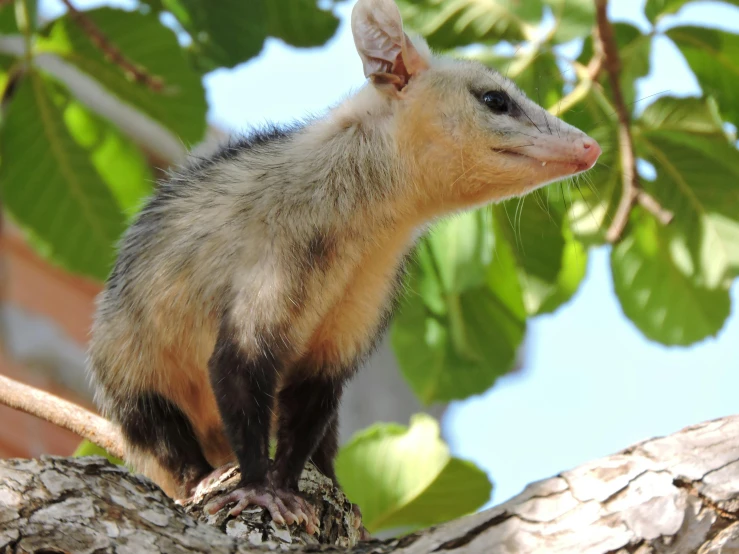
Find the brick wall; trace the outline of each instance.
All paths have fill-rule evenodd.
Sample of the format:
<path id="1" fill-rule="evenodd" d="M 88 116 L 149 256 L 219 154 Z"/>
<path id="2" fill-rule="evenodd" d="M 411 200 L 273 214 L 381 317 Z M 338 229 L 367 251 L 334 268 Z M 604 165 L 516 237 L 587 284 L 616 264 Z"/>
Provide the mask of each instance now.
<path id="1" fill-rule="evenodd" d="M 49 264 L 33 252 L 25 243 L 17 230 L 5 223 L 0 240 L 0 257 L 3 273 L 3 324 L 10 327 L 4 335 L 11 339 L 0 352 L 0 373 L 85 406 L 92 409 L 90 395 L 86 389 L 82 355 L 87 338 L 99 285 L 69 274 Z M 76 435 L 37 418 L 0 405 L 0 457 L 33 457 L 43 454 L 70 455 L 81 441 Z M 20 331 L 18 313 L 24 316 L 24 329 Z M 19 332 L 23 333 L 23 346 L 16 340 Z"/>

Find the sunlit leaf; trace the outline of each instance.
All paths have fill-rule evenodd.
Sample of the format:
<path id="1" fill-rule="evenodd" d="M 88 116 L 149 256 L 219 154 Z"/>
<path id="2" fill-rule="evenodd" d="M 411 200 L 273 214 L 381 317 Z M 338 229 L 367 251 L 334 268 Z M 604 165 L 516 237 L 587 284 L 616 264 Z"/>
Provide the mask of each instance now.
<path id="1" fill-rule="evenodd" d="M 20 33 L 16 21 L 15 8 L 15 2 L 4 2 L 0 4 L 0 35 L 7 35 Z"/>
<path id="2" fill-rule="evenodd" d="M 114 246 L 124 228 L 124 220 L 119 203 L 106 182 L 104 175 L 94 165 L 110 159 L 111 152 L 125 155 L 116 145 L 116 134 L 110 135 L 98 128 L 92 138 L 89 129 L 77 134 L 83 145 L 77 142 L 69 127 L 85 117 L 69 115 L 69 103 L 62 93 L 54 93 L 48 82 L 32 71 L 23 81 L 8 108 L 0 135 L 0 153 L 3 162 L 0 166 L 0 182 L 5 206 L 38 248 L 60 264 L 73 271 L 99 279 L 106 277 L 113 258 Z M 116 166 L 123 171 L 125 164 Z M 119 199 L 126 197 L 120 192 Z"/>
<path id="3" fill-rule="evenodd" d="M 340 451 L 336 461 L 336 469 L 339 481 L 350 500 L 358 505 L 362 511 L 364 525 L 371 532 L 395 529 L 408 531 L 454 519 L 475 511 L 489 499 L 492 487 L 485 473 L 469 462 L 451 457 L 448 446 L 439 438 L 439 426 L 433 418 L 424 414 L 418 414 L 412 418 L 410 428 L 395 424 L 377 424 L 357 434 Z"/>
<path id="4" fill-rule="evenodd" d="M 452 293 L 460 293 L 468 289 L 479 286 L 484 283 L 487 267 L 491 260 L 494 243 L 494 238 L 483 222 L 484 215 L 481 211 L 477 213 L 467 213 L 447 218 L 435 226 L 429 233 L 425 240 L 443 290 Z"/>
<path id="5" fill-rule="evenodd" d="M 317 4 L 316 0 L 268 0 L 266 4 L 267 12 L 268 34 L 281 39 L 294 46 L 303 47 L 312 47 L 322 45 L 333 36 L 339 26 L 339 20 L 331 11 L 320 9 Z"/>
<path id="6" fill-rule="evenodd" d="M 591 35 L 595 21 L 595 3 L 591 0 L 543 0 L 551 7 L 555 20 L 555 32 L 552 38 L 557 42 L 567 42 L 574 39 L 581 38 Z"/>
<path id="7" fill-rule="evenodd" d="M 588 258 L 588 253 L 581 242 L 577 240 L 571 232 L 565 230 L 565 243 L 562 255 L 562 266 L 557 277 L 556 284 L 548 289 L 536 313 L 541 314 L 553 313 L 561 306 L 570 301 L 579 288 L 586 274 Z"/>
<path id="8" fill-rule="evenodd" d="M 495 207 L 495 212 L 504 238 L 508 241 L 516 260 L 517 272 L 527 313 L 532 316 L 553 311 L 570 298 L 576 291 L 585 273 L 587 255 L 581 244 L 573 236 L 559 206 L 550 205 L 545 192 L 536 192 L 524 198 L 508 201 Z"/>
<path id="9" fill-rule="evenodd" d="M 635 143 L 642 156 L 654 165 L 658 175 L 653 182 L 646 181 L 643 186 L 656 197 L 662 205 L 674 213 L 674 233 L 679 234 L 690 256 L 690 262 L 698 283 L 709 288 L 716 288 L 729 278 L 739 276 L 739 152 L 726 136 L 714 104 L 695 98 L 676 98 L 666 97 L 660 99 L 649 107 L 638 122 Z"/>
<path id="10" fill-rule="evenodd" d="M 109 460 L 112 463 L 116 465 L 122 465 L 125 463 L 118 458 L 110 454 L 104 449 L 85 439 L 80 444 L 73 454 L 72 457 L 98 456 L 102 456 Z"/>
<path id="11" fill-rule="evenodd" d="M 460 216 L 468 225 L 467 247 L 451 254 L 442 246 L 460 239 L 455 236 L 441 240 L 437 235 L 435 248 L 426 240 L 417 249 L 417 259 L 411 268 L 409 290 L 393 323 L 391 334 L 393 347 L 403 374 L 420 401 L 425 404 L 462 398 L 484 392 L 502 375 L 512 368 L 525 332 L 525 311 L 513 256 L 505 240 L 495 240 L 489 212 L 482 210 Z M 465 225 L 440 226 L 437 232 L 461 232 Z M 487 245 L 482 251 L 479 245 Z"/>
<path id="12" fill-rule="evenodd" d="M 611 262 L 615 291 L 625 314 L 640 330 L 648 338 L 667 345 L 688 345 L 717 334 L 723 325 L 730 312 L 730 296 L 726 288 L 709 289 L 696 283 L 691 276 L 679 243 L 675 244 L 670 228 L 662 226 L 653 218 L 638 210 L 633 218 L 630 233 L 612 249 Z"/>
<path id="13" fill-rule="evenodd" d="M 679 48 L 699 82 L 706 95 L 715 97 L 725 118 L 735 124 L 739 124 L 739 104 L 736 99 L 736 91 L 739 86 L 739 36 L 728 32 L 698 27 L 676 27 L 668 30 L 666 34 Z"/>
<path id="14" fill-rule="evenodd" d="M 205 116 L 207 108 L 204 90 L 200 77 L 189 65 L 174 33 L 159 22 L 155 16 L 106 8 L 84 12 L 129 60 L 137 64 L 151 76 L 162 79 L 164 85 L 161 91 L 153 90 L 146 85 L 135 81 L 120 68 L 105 57 L 89 38 L 67 15 L 52 23 L 49 38 L 39 42 L 39 49 L 54 51 L 102 84 L 109 91 L 168 128 L 187 144 L 191 145 L 202 139 L 206 126 Z"/>
<path id="15" fill-rule="evenodd" d="M 618 153 L 618 131 L 614 113 L 592 92 L 571 110 L 563 115 L 565 121 L 584 131 L 598 142 L 603 152 L 594 168 L 577 178 L 577 186 L 565 184 L 550 186 L 551 203 L 562 204 L 568 213 L 569 224 L 575 238 L 587 245 L 599 245 L 605 243 L 605 234 L 615 214 L 621 194 L 621 183 L 620 160 Z"/>
<path id="16" fill-rule="evenodd" d="M 534 24 L 538 23 L 542 16 L 542 4 L 540 0 L 473 0 L 397 0 L 399 5 L 405 24 L 425 37 L 432 48 L 447 49 L 478 43 L 493 43 L 503 40 L 523 40 Z"/>
<path id="17" fill-rule="evenodd" d="M 67 127 L 75 142 L 89 153 L 91 162 L 114 196 L 122 213 L 130 220 L 137 212 L 142 202 L 152 191 L 153 176 L 149 165 L 138 146 L 125 137 L 119 130 L 101 118 L 91 113 L 78 102 L 69 100 L 64 109 L 64 117 Z"/>
<path id="18" fill-rule="evenodd" d="M 647 0 L 645 7 L 645 14 L 651 23 L 655 23 L 664 16 L 676 13 L 686 4 L 694 4 L 703 2 L 707 0 Z M 721 0 L 721 2 L 737 6 L 739 6 L 739 0 Z M 712 2 L 717 0 L 708 0 Z"/>
<path id="19" fill-rule="evenodd" d="M 212 63 L 211 69 L 221 66 L 230 68 L 255 56 L 261 51 L 268 32 L 268 15 L 267 2 L 274 2 L 278 0 L 219 0 L 215 2 L 208 0 L 162 0 L 162 5 L 174 15 L 180 23 L 190 34 L 194 42 L 193 47 L 198 54 Z"/>

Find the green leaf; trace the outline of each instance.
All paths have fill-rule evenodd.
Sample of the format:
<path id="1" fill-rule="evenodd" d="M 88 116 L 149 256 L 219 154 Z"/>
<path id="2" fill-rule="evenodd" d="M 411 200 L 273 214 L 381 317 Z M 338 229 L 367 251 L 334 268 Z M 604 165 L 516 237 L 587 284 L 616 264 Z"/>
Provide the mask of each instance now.
<path id="1" fill-rule="evenodd" d="M 689 345 L 718 333 L 730 313 L 730 297 L 727 288 L 709 289 L 697 284 L 685 271 L 686 263 L 681 243 L 673 237 L 670 228 L 659 225 L 656 220 L 637 209 L 632 219 L 631 232 L 612 249 L 611 264 L 615 290 L 625 314 L 648 338 L 666 345 Z"/>
<path id="2" fill-rule="evenodd" d="M 562 255 L 562 265 L 555 285 L 548 289 L 547 293 L 535 313 L 536 315 L 552 313 L 561 306 L 570 301 L 579 288 L 586 274 L 588 254 L 581 242 L 577 240 L 571 232 L 565 232 L 565 243 Z"/>
<path id="3" fill-rule="evenodd" d="M 102 456 L 108 459 L 112 463 L 116 465 L 124 465 L 124 462 L 116 457 L 110 454 L 104 449 L 93 443 L 85 439 L 80 444 L 72 455 L 74 457 L 97 456 Z"/>
<path id="4" fill-rule="evenodd" d="M 410 428 L 395 424 L 377 424 L 357 434 L 340 451 L 336 460 L 336 471 L 342 487 L 350 500 L 359 505 L 363 515 L 363 524 L 371 532 L 401 528 L 408 531 L 454 519 L 473 512 L 489 499 L 492 487 L 486 475 L 472 463 L 451 457 L 448 447 L 439 437 L 439 426 L 433 418 L 424 414 L 412 416 Z"/>
<path id="5" fill-rule="evenodd" d="M 573 108 L 562 115 L 565 121 L 582 130 L 595 139 L 602 148 L 603 152 L 596 165 L 584 175 L 577 177 L 569 184 L 549 185 L 550 205 L 560 206 L 567 211 L 569 226 L 577 240 L 588 246 L 604 244 L 606 231 L 614 216 L 621 196 L 621 179 L 618 140 L 618 130 L 615 111 L 600 91 L 594 89 Z"/>
<path id="6" fill-rule="evenodd" d="M 7 110 L 0 135 L 0 152 L 3 162 L 0 166 L 0 183 L 5 204 L 13 217 L 23 228 L 39 249 L 70 270 L 102 280 L 106 277 L 113 259 L 114 246 L 125 228 L 124 219 L 117 201 L 90 157 L 100 156 L 97 163 L 111 155 L 104 150 L 111 147 L 102 135 L 89 151 L 76 142 L 68 127 L 64 95 L 54 93 L 48 82 L 32 71 L 25 78 Z"/>
<path id="7" fill-rule="evenodd" d="M 425 37 L 431 47 L 438 49 L 448 49 L 477 43 L 492 44 L 501 40 L 520 41 L 530 35 L 534 25 L 538 24 L 543 15 L 542 0 L 528 0 L 524 2 L 517 0 L 397 0 L 406 25 Z"/>
<path id="8" fill-rule="evenodd" d="M 15 2 L 0 3 L 0 35 L 18 34 L 19 31 L 16 20 L 15 7 Z"/>
<path id="9" fill-rule="evenodd" d="M 269 0 L 266 4 L 267 10 L 268 34 L 281 39 L 291 45 L 298 47 L 313 47 L 322 45 L 332 37 L 338 28 L 339 20 L 331 11 L 320 9 L 317 5 L 316 0 Z"/>
<path id="10" fill-rule="evenodd" d="M 542 281 L 549 282 L 555 281 L 561 267 L 561 259 L 564 246 L 564 239 L 561 232 L 562 221 L 557 213 L 548 212 L 532 198 L 523 197 L 504 202 L 496 206 L 496 215 L 516 257 L 518 266 L 522 269 L 526 276 Z"/>
<path id="11" fill-rule="evenodd" d="M 560 43 L 567 42 L 574 39 L 587 37 L 592 34 L 593 29 L 595 22 L 595 6 L 593 0 L 543 0 L 551 7 L 555 20 L 555 30 L 553 36 L 554 41 Z"/>
<path id="12" fill-rule="evenodd" d="M 23 34 L 23 30 L 19 28 L 19 24 L 22 20 L 18 20 L 19 14 L 17 10 L 17 0 L 10 0 L 5 2 L 0 3 L 0 35 L 13 34 Z M 31 30 L 35 30 L 37 26 L 38 12 L 38 4 L 37 0 L 23 0 L 27 12 Z"/>
<path id="13" fill-rule="evenodd" d="M 68 129 L 77 144 L 87 150 L 93 165 L 116 199 L 120 210 L 127 218 L 129 222 L 136 214 L 141 206 L 142 201 L 152 193 L 152 184 L 154 180 L 149 164 L 138 146 L 125 137 L 118 129 L 101 118 L 88 111 L 77 101 L 69 101 L 64 108 L 64 118 Z"/>
<path id="14" fill-rule="evenodd" d="M 547 206 L 542 193 L 535 191 L 532 195 L 502 203 L 495 207 L 496 218 L 500 223 L 502 235 L 509 243 L 516 260 L 517 269 L 527 313 L 532 316 L 553 311 L 571 298 L 578 288 L 586 269 L 587 255 L 583 247 L 573 236 L 563 215 L 564 210 L 554 205 Z"/>
<path id="15" fill-rule="evenodd" d="M 689 274 L 694 275 L 697 283 L 708 288 L 717 288 L 729 279 L 739 274 L 739 152 L 726 135 L 715 107 L 711 102 L 693 98 L 663 97 L 647 108 L 635 127 L 635 144 L 640 154 L 655 166 L 657 176 L 654 182 L 644 182 L 643 187 L 658 199 L 663 206 L 674 213 L 673 232 L 680 235 L 690 264 Z"/>
<path id="16" fill-rule="evenodd" d="M 660 19 L 666 15 L 677 13 L 683 6 L 689 3 L 698 3 L 706 0 L 647 0 L 645 7 L 645 14 L 651 23 L 655 24 Z M 739 0 L 721 0 L 725 3 L 737 6 L 739 6 Z"/>
<path id="17" fill-rule="evenodd" d="M 417 250 L 417 261 L 411 266 L 409 291 L 394 320 L 391 332 L 392 342 L 402 373 L 421 402 L 425 404 L 464 398 L 484 392 L 501 376 L 512 368 L 525 332 L 526 316 L 513 258 L 505 240 L 494 241 L 489 211 L 479 210 L 459 216 L 478 227 L 467 231 L 470 236 L 479 238 L 480 242 L 469 240 L 472 247 L 460 252 L 450 253 L 443 249 L 443 244 L 452 244 L 457 237 L 436 238 L 436 251 L 428 239 L 422 242 Z M 462 227 L 440 226 L 436 233 L 455 231 Z M 486 240 L 489 246 L 481 249 Z"/>
<path id="18" fill-rule="evenodd" d="M 164 85 L 161 91 L 152 90 L 145 84 L 137 82 L 127 75 L 122 68 L 110 62 L 91 41 L 87 35 L 67 15 L 52 23 L 49 38 L 39 41 L 38 49 L 55 52 L 97 80 L 112 93 L 162 124 L 188 144 L 194 144 L 201 140 L 205 132 L 207 104 L 201 78 L 189 65 L 174 33 L 163 25 L 152 15 L 102 8 L 84 12 L 126 58 L 141 67 L 150 75 L 163 79 Z"/>
<path id="19" fill-rule="evenodd" d="M 436 225 L 424 240 L 428 243 L 429 255 L 433 258 L 439 280 L 444 291 L 451 293 L 460 293 L 468 289 L 479 286 L 484 282 L 488 264 L 491 260 L 494 239 L 488 227 L 484 223 L 485 213 L 481 212 L 469 212 L 447 218 Z"/>
<path id="20" fill-rule="evenodd" d="M 213 61 L 213 68 L 221 66 L 231 68 L 254 57 L 260 53 L 267 35 L 268 23 L 268 11 L 266 4 L 276 0 L 221 0 L 214 2 L 207 0 L 163 0 L 163 5 L 171 11 L 193 38 L 196 52 Z"/>
<path id="21" fill-rule="evenodd" d="M 699 27 L 686 27 L 671 28 L 665 34 L 673 40 L 684 56 L 699 82 L 705 95 L 715 97 L 725 118 L 734 124 L 739 126 L 739 104 L 736 100 L 736 91 L 739 86 L 739 36 L 731 33 Z"/>
<path id="22" fill-rule="evenodd" d="M 511 65 L 509 71 L 509 77 L 532 99 L 542 106 L 554 105 L 561 99 L 564 80 L 557 64 L 557 58 L 551 51 L 542 46 L 526 55 L 529 59 L 525 65 L 514 61 Z"/>

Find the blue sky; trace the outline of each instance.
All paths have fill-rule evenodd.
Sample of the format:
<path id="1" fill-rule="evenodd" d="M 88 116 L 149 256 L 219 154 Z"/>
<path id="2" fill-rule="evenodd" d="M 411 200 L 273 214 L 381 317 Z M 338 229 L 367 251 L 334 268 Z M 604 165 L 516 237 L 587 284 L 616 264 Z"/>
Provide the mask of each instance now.
<path id="1" fill-rule="evenodd" d="M 522 374 L 504 378 L 487 394 L 453 405 L 444 423 L 455 454 L 476 462 L 489 473 L 496 486 L 493 501 L 497 503 L 519 492 L 526 483 L 554 474 L 593 458 L 610 454 L 638 440 L 672 432 L 684 426 L 739 411 L 739 319 L 735 314 L 739 299 L 739 285 L 732 290 L 734 312 L 719 337 L 689 348 L 668 348 L 648 342 L 623 315 L 612 290 L 607 247 L 591 252 L 587 277 L 574 300 L 554 314 L 531 322 L 526 369 Z M 235 132 L 266 121 L 287 121 L 323 110 L 363 84 L 362 71 L 345 18 L 337 35 L 323 48 L 299 51 L 270 39 L 260 57 L 233 70 L 220 70 L 206 77 L 211 122 Z M 665 38 L 657 38 L 652 55 L 654 72 L 640 83 L 638 98 L 667 90 L 672 94 L 695 94 L 699 88 L 678 52 Z M 739 32 L 739 9 L 715 2 L 701 2 L 664 21 L 664 25 L 679 23 L 702 24 Z M 642 13 L 644 0 L 612 0 L 609 12 L 615 19 L 632 22 L 647 30 L 648 24 Z M 58 10 L 59 1 L 44 0 L 49 12 Z M 339 8 L 342 15 L 349 14 L 353 1 Z M 95 2 L 77 1 L 78 6 L 124 2 Z"/>

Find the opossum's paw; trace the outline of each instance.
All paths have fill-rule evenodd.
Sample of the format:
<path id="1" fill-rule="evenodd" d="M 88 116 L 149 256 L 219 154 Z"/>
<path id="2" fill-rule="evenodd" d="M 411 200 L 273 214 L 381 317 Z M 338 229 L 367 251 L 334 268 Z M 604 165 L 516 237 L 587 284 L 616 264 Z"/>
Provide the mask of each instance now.
<path id="1" fill-rule="evenodd" d="M 362 523 L 362 515 L 359 506 L 355 504 L 352 504 L 352 510 L 355 516 L 354 521 L 354 527 L 359 530 L 360 534 L 360 540 L 365 541 L 370 540 L 372 537 Z"/>
<path id="2" fill-rule="evenodd" d="M 287 525 L 304 523 L 308 533 L 312 535 L 317 533 L 320 522 L 314 508 L 304 499 L 294 492 L 283 490 L 274 490 L 263 485 L 246 485 L 231 492 L 217 497 L 207 505 L 204 510 L 212 515 L 231 503 L 237 503 L 229 512 L 231 516 L 236 516 L 249 506 L 259 506 L 268 510 L 274 522 L 280 525 Z"/>
<path id="3" fill-rule="evenodd" d="M 305 522 L 306 531 L 312 535 L 318 532 L 320 525 L 320 520 L 314 506 L 297 492 L 283 489 L 278 489 L 276 493 L 278 497 L 288 509 L 291 513 L 299 515 L 298 523 Z"/>

